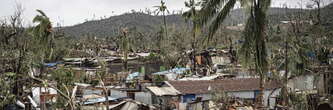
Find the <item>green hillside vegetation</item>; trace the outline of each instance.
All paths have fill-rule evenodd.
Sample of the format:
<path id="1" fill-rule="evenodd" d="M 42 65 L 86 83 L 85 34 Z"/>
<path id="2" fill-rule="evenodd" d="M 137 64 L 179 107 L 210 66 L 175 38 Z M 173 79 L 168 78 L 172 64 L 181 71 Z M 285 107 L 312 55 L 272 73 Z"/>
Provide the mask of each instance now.
<path id="1" fill-rule="evenodd" d="M 86 21 L 86 22 L 72 26 L 62 27 L 63 31 L 68 35 L 74 37 L 79 37 L 85 35 L 92 35 L 98 37 L 105 37 L 119 35 L 119 29 L 124 28 L 122 27 L 135 28 L 140 32 L 146 33 L 150 33 L 159 31 L 162 24 L 163 17 L 161 16 L 150 15 L 142 12 L 134 12 L 132 13 L 127 13 L 122 15 L 116 16 L 112 16 L 108 18 L 99 20 Z M 293 15 L 299 13 L 308 13 L 304 15 L 309 17 L 308 12 L 312 10 L 299 9 L 295 9 L 273 8 L 268 9 L 268 17 L 271 23 L 276 24 L 282 21 L 290 20 L 289 15 Z M 224 25 L 228 26 L 232 25 L 245 24 L 247 17 L 244 12 L 244 9 L 234 9 L 229 15 L 224 22 Z M 174 14 L 170 15 L 167 15 L 166 18 L 169 28 L 184 29 L 189 25 L 181 15 L 182 14 Z M 330 5 L 322 9 L 322 16 L 324 21 L 332 21 L 329 15 L 330 15 L 333 5 Z"/>
<path id="2" fill-rule="evenodd" d="M 76 25 L 68 27 L 64 27 L 63 29 L 65 33 L 71 36 L 76 36 L 74 37 L 85 35 L 94 35 L 100 37 L 105 37 L 110 36 L 119 35 L 119 31 L 120 29 L 125 27 L 130 28 L 135 28 L 140 32 L 155 32 L 159 30 L 161 25 L 162 17 L 163 16 L 154 16 L 142 13 L 138 13 L 137 12 L 133 13 L 129 13 L 117 16 L 113 16 L 109 18 L 100 20 L 88 21 L 81 24 Z M 177 28 L 180 28 L 180 26 L 186 26 L 186 22 L 185 21 L 181 16 L 177 15 L 170 15 L 166 17 L 167 23 L 168 21 L 168 26 L 173 26 Z"/>

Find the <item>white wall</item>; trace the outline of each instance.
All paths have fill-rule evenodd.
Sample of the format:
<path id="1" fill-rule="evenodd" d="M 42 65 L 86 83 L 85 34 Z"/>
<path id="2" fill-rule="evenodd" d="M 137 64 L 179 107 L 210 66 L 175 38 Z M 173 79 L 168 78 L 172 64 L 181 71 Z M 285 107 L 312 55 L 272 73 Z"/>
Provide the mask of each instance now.
<path id="1" fill-rule="evenodd" d="M 227 64 L 231 62 L 229 57 L 223 56 L 215 56 L 211 57 L 212 59 L 212 63 L 215 64 Z"/>
<path id="2" fill-rule="evenodd" d="M 271 107 L 269 108 L 274 108 L 276 102 L 275 101 L 275 97 L 277 97 L 280 93 L 281 89 L 276 89 L 275 91 L 273 90 L 265 90 L 264 93 L 264 105 L 267 106 Z M 254 93 L 254 91 L 238 91 L 236 92 L 228 92 L 228 95 L 235 97 L 242 98 L 254 99 L 255 98 Z M 269 106 L 268 104 L 268 99 L 270 103 Z"/>
<path id="3" fill-rule="evenodd" d="M 152 97 L 150 93 L 148 92 L 135 92 L 135 100 L 138 101 L 142 102 L 146 104 L 152 104 Z M 124 91 L 122 91 L 114 89 L 109 90 L 111 91 L 111 97 L 118 98 L 127 97 L 127 93 Z"/>
<path id="4" fill-rule="evenodd" d="M 32 97 L 34 101 L 38 104 L 40 104 L 40 96 L 41 92 L 49 92 L 49 94 L 57 94 L 57 91 L 55 89 L 51 88 L 47 88 L 41 87 L 42 88 L 38 87 L 34 87 L 30 88 L 32 89 Z"/>
<path id="5" fill-rule="evenodd" d="M 313 90 L 315 89 L 314 82 L 314 75 L 302 75 L 304 76 L 299 76 L 294 78 L 291 80 L 289 80 L 288 84 L 288 88 L 291 88 L 292 91 L 299 90 Z"/>
<path id="6" fill-rule="evenodd" d="M 198 97 L 202 97 L 202 100 L 207 100 L 211 99 L 211 95 L 209 94 L 200 94 L 196 95 L 196 99 Z"/>
<path id="7" fill-rule="evenodd" d="M 268 108 L 273 109 L 276 104 L 276 100 L 275 97 L 276 97 L 280 94 L 281 90 L 282 89 L 276 89 L 275 91 L 271 90 L 266 90 L 264 93 L 264 105 L 267 106 L 268 106 L 270 107 Z M 270 103 L 269 105 L 268 104 L 268 99 Z"/>
<path id="8" fill-rule="evenodd" d="M 203 103 L 204 102 L 198 102 L 200 103 L 191 104 L 189 107 L 190 110 L 203 110 L 203 105 L 202 107 Z"/>
<path id="9" fill-rule="evenodd" d="M 152 99 L 151 101 L 152 97 L 151 94 L 148 92 L 136 92 L 135 95 L 135 100 L 142 102 L 146 104 L 152 104 Z"/>
<path id="10" fill-rule="evenodd" d="M 254 91 L 238 91 L 234 92 L 229 92 L 227 93 L 229 96 L 242 98 L 246 98 L 250 99 L 255 98 L 254 95 Z"/>
<path id="11" fill-rule="evenodd" d="M 116 98 L 127 97 L 127 93 L 119 90 L 113 89 L 110 90 L 111 94 L 111 98 L 112 97 Z"/>
<path id="12" fill-rule="evenodd" d="M 269 107 L 269 108 L 273 109 L 276 103 L 275 98 L 276 97 L 280 94 L 281 90 L 282 89 L 277 89 L 275 90 L 265 90 L 264 93 L 264 105 Z M 235 91 L 233 92 L 229 92 L 227 93 L 229 96 L 241 98 L 246 99 L 253 99 L 256 97 L 254 96 L 255 92 L 253 91 Z M 209 94 L 197 94 L 196 97 L 202 97 L 204 101 L 205 100 L 211 99 L 211 95 Z M 186 103 L 180 103 L 181 108 L 183 106 L 187 107 L 186 106 Z M 268 99 L 270 103 L 269 105 L 268 104 Z M 181 100 L 183 100 L 182 98 Z"/>
<path id="13" fill-rule="evenodd" d="M 179 103 L 179 110 L 186 110 L 187 103 Z"/>

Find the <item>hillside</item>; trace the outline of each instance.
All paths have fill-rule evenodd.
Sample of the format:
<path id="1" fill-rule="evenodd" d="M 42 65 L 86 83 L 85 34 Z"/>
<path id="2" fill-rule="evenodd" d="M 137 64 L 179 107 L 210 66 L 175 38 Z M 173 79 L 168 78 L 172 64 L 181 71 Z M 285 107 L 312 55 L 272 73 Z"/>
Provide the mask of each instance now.
<path id="1" fill-rule="evenodd" d="M 310 10 L 293 9 L 275 8 L 270 8 L 268 11 L 268 17 L 271 23 L 276 23 L 279 21 L 288 19 L 286 17 L 286 15 L 294 14 L 300 12 L 305 12 Z M 247 20 L 247 15 L 245 14 L 245 10 L 243 9 L 236 9 L 232 11 L 226 19 L 225 21 L 225 25 L 230 25 L 245 24 L 246 18 Z"/>
<path id="2" fill-rule="evenodd" d="M 76 25 L 62 28 L 67 35 L 77 37 L 85 35 L 92 35 L 100 37 L 119 35 L 118 33 L 120 28 L 125 27 L 132 28 L 136 28 L 140 32 L 156 32 L 161 28 L 159 28 L 162 24 L 163 17 L 159 16 L 154 16 L 146 14 L 140 13 L 129 13 L 121 15 L 109 17 L 109 18 L 101 20 L 89 21 Z M 268 17 L 271 23 L 275 24 L 282 20 L 289 20 L 288 16 L 294 14 L 304 14 L 303 12 L 309 12 L 313 13 L 315 11 L 313 10 L 287 9 L 280 8 L 271 8 L 268 12 Z M 226 19 L 224 23 L 226 25 L 231 25 L 244 24 L 247 18 L 245 14 L 243 9 L 234 9 L 229 15 Z M 166 18 L 168 26 L 172 26 L 177 29 L 181 29 L 182 27 L 186 27 L 186 23 L 183 17 L 179 15 L 168 15 Z M 331 11 L 333 8 L 333 3 L 321 9 L 323 23 L 327 26 L 333 26 L 333 18 L 332 20 L 333 11 Z M 307 17 L 311 14 L 309 13 L 305 13 L 308 15 L 301 15 Z"/>
<path id="3" fill-rule="evenodd" d="M 331 3 L 331 4 L 323 8 L 322 7 L 321 14 L 321 19 L 323 23 L 324 26 L 329 29 L 332 30 L 333 26 L 333 3 Z"/>
<path id="4" fill-rule="evenodd" d="M 129 14 L 125 14 L 117 16 L 113 16 L 107 19 L 92 21 L 88 21 L 81 24 L 76 25 L 68 27 L 64 27 L 63 29 L 65 33 L 71 36 L 80 36 L 90 34 L 88 35 L 93 35 L 101 37 L 111 36 L 118 35 L 119 29 L 125 27 L 132 28 L 136 28 L 138 31 L 143 32 L 157 32 L 162 23 L 163 18 L 160 16 L 154 16 L 146 14 L 140 13 L 127 13 Z M 182 17 L 178 15 L 170 15 L 166 17 L 166 19 L 169 27 L 170 26 L 174 26 L 178 28 L 179 27 L 187 25 L 185 21 Z"/>

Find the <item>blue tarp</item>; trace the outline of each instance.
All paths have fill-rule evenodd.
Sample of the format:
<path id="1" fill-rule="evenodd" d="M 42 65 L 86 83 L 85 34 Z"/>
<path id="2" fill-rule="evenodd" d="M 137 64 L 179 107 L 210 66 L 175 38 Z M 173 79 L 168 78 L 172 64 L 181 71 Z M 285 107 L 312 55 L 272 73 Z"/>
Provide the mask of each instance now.
<path id="1" fill-rule="evenodd" d="M 186 72 L 188 70 L 190 70 L 190 68 L 174 68 L 166 71 L 164 71 L 153 73 L 155 75 L 162 75 L 170 73 L 182 74 Z"/>
<path id="2" fill-rule="evenodd" d="M 237 40 L 236 43 L 244 43 L 244 41 L 242 40 Z"/>
<path id="3" fill-rule="evenodd" d="M 192 101 L 195 100 L 196 96 L 195 94 L 188 94 L 181 96 L 183 97 L 182 100 L 183 98 L 182 102 L 184 103 L 187 103 Z"/>
<path id="4" fill-rule="evenodd" d="M 333 58 L 333 53 L 332 53 L 328 55 L 329 58 Z"/>
<path id="5" fill-rule="evenodd" d="M 140 73 L 139 72 L 136 72 L 129 74 L 126 79 L 126 82 L 130 81 L 139 76 Z"/>
<path id="6" fill-rule="evenodd" d="M 61 64 L 61 62 L 56 62 L 54 63 L 44 63 L 43 65 L 46 67 L 53 67 L 57 65 L 57 64 Z"/>
<path id="7" fill-rule="evenodd" d="M 307 56 L 311 58 L 316 58 L 316 56 L 315 52 L 309 52 L 308 51 Z"/>

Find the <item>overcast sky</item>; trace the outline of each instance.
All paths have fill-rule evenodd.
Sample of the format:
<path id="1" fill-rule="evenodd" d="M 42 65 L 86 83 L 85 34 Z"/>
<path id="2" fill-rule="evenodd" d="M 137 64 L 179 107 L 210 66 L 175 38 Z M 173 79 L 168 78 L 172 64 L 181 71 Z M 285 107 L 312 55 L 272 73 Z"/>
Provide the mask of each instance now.
<path id="1" fill-rule="evenodd" d="M 84 22 L 87 19 L 91 20 L 92 19 L 98 19 L 105 16 L 108 17 L 114 15 L 118 15 L 126 12 L 130 12 L 132 9 L 137 10 L 143 10 L 147 8 L 153 9 L 153 6 L 159 5 L 160 0 L 0 0 L 0 18 L 2 19 L 7 16 L 7 17 L 13 14 L 15 10 L 17 4 L 21 4 L 24 10 L 24 22 L 26 25 L 30 24 L 33 17 L 37 14 L 36 9 L 40 9 L 44 11 L 54 24 L 60 23 L 67 26 L 76 24 Z M 311 0 L 272 0 L 275 2 L 271 5 L 275 7 L 282 6 L 282 4 L 286 4 L 290 7 L 298 7 L 300 2 L 302 2 L 304 6 Z M 165 0 L 166 4 L 170 11 L 185 10 L 184 3 L 185 0 Z"/>

